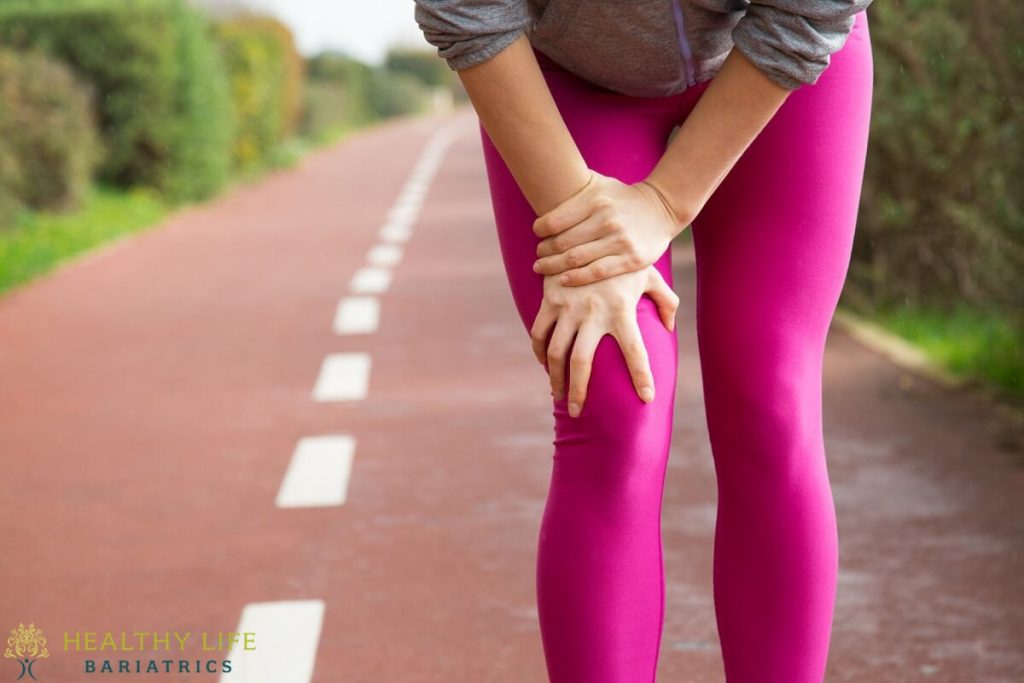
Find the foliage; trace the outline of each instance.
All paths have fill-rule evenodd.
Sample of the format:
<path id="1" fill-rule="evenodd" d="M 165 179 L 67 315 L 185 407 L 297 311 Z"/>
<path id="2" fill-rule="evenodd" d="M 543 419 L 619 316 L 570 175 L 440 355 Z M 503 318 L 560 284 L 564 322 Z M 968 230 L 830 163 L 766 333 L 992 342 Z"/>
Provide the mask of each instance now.
<path id="1" fill-rule="evenodd" d="M 87 86 L 76 82 L 69 68 L 37 50 L 22 52 L 0 48 L 0 228 L 4 228 L 18 210 L 25 207 L 67 210 L 77 207 L 90 181 L 93 170 L 100 157 L 101 150 L 92 109 L 92 92 Z"/>
<path id="2" fill-rule="evenodd" d="M 949 311 L 964 302 L 980 310 L 1001 311 L 1009 315 L 1024 338 L 1024 104 L 1024 5 L 1007 0 L 979 3 L 957 0 L 886 0 L 869 8 L 875 67 L 875 83 L 871 138 L 857 237 L 844 298 L 860 310 L 899 305 Z"/>
<path id="3" fill-rule="evenodd" d="M 370 67 L 346 55 L 335 52 L 325 52 L 307 59 L 307 71 L 308 77 L 299 129 L 303 135 L 316 139 L 332 138 L 334 132 L 347 127 L 368 123 L 376 117 L 370 107 L 369 98 L 370 81 L 373 71 Z"/>
<path id="4" fill-rule="evenodd" d="M 393 73 L 385 69 L 375 69 L 372 73 L 368 86 L 367 98 L 370 110 L 377 117 L 381 118 L 418 113 L 427 108 L 429 91 L 418 78 L 402 73 Z"/>
<path id="5" fill-rule="evenodd" d="M 394 48 L 388 51 L 385 60 L 385 68 L 392 73 L 408 75 L 428 86 L 439 86 L 450 87 L 456 79 L 452 71 L 443 60 L 439 58 L 434 50 L 430 50 L 403 48 Z"/>
<path id="6" fill-rule="evenodd" d="M 217 23 L 217 33 L 231 84 L 234 119 L 233 155 L 236 166 L 246 168 L 266 163 L 274 147 L 295 132 L 300 111 L 304 67 L 290 31 L 275 18 L 245 15 Z"/>
<path id="7" fill-rule="evenodd" d="M 49 271 L 69 258 L 120 236 L 157 224 L 170 208 L 155 191 L 139 188 L 128 191 L 107 186 L 90 186 L 84 194 L 80 210 L 70 213 L 59 213 L 48 211 L 23 211 L 8 229 L 0 232 L 0 293 Z"/>
<path id="8" fill-rule="evenodd" d="M 120 185 L 151 185 L 175 199 L 188 200 L 209 197 L 224 185 L 228 175 L 231 134 L 230 98 L 224 69 L 206 19 L 182 0 L 138 0 L 130 3 L 113 0 L 8 0 L 0 4 L 0 44 L 22 47 L 36 46 L 71 65 L 79 79 L 91 84 L 96 93 L 97 115 L 106 153 L 98 172 L 104 181 Z"/>

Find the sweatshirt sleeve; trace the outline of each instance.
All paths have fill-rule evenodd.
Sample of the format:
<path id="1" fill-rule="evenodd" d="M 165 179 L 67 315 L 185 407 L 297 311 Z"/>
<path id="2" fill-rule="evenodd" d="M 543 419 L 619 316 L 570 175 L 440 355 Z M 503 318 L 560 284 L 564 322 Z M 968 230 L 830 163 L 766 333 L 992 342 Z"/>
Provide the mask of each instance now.
<path id="1" fill-rule="evenodd" d="M 526 31 L 531 21 L 526 0 L 415 0 L 415 19 L 428 43 L 437 48 L 438 55 L 446 61 L 450 69 L 458 70 L 479 64 L 491 58 L 513 42 Z"/>
<path id="2" fill-rule="evenodd" d="M 853 28 L 856 14 L 866 9 L 873 0 L 753 0 L 732 31 L 733 43 L 743 54 L 773 81 L 785 88 L 794 90 L 804 84 L 813 85 L 830 62 L 830 56 L 842 48 Z"/>

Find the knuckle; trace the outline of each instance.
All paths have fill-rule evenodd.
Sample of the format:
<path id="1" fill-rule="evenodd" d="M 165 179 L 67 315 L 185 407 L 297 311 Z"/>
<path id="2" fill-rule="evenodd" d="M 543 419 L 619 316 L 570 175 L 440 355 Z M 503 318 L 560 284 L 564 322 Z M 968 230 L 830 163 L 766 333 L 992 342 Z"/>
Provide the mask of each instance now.
<path id="1" fill-rule="evenodd" d="M 591 207 L 594 209 L 603 211 L 611 209 L 613 206 L 613 202 L 610 197 L 603 195 L 598 195 L 592 200 Z"/>
<path id="2" fill-rule="evenodd" d="M 578 251 L 571 251 L 566 253 L 566 260 L 567 264 L 571 267 L 577 267 L 581 265 L 583 260 L 582 254 Z"/>
<path id="3" fill-rule="evenodd" d="M 623 222 L 620 216 L 614 213 L 612 213 L 605 217 L 603 222 L 604 226 L 614 232 L 620 235 L 623 233 Z"/>
<path id="4" fill-rule="evenodd" d="M 624 345 L 624 349 L 627 354 L 632 356 L 633 355 L 639 356 L 643 352 L 644 348 L 643 344 L 639 341 L 635 340 L 629 340 Z"/>
<path id="5" fill-rule="evenodd" d="M 585 370 L 590 367 L 590 360 L 580 354 L 574 354 L 570 360 L 570 367 L 575 371 Z"/>

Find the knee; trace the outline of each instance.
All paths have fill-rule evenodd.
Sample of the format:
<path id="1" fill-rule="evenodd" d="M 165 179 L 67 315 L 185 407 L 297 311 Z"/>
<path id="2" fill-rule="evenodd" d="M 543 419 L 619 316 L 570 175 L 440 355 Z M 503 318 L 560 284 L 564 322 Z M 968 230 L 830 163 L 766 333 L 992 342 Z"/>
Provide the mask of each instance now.
<path id="1" fill-rule="evenodd" d="M 586 400 L 580 415 L 574 418 L 569 415 L 565 398 L 554 403 L 555 427 L 555 457 L 564 463 L 584 468 L 592 480 L 623 491 L 650 486 L 653 481 L 660 481 L 670 446 L 676 378 L 676 365 L 674 357 L 668 362 L 651 354 L 652 368 L 656 390 L 654 401 L 646 404 L 638 394 L 615 338 L 607 334 L 600 342 L 593 362 Z"/>
<path id="2" fill-rule="evenodd" d="M 804 371 L 780 365 L 758 370 L 751 368 L 739 368 L 725 375 L 719 374 L 705 385 L 709 433 L 716 461 L 721 465 L 720 472 L 745 473 L 750 476 L 738 478 L 760 486 L 775 483 L 787 490 L 821 468 L 823 455 L 821 427 L 820 378 L 812 369 Z"/>

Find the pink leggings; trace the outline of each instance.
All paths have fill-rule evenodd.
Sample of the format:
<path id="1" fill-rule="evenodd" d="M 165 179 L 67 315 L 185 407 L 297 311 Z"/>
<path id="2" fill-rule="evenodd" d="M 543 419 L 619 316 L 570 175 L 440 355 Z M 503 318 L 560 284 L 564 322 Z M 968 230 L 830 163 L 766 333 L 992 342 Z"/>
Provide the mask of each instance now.
<path id="1" fill-rule="evenodd" d="M 834 608 L 838 562 L 837 526 L 825 455 L 822 422 L 822 364 L 826 336 L 848 269 L 865 164 L 873 83 L 873 65 L 866 13 L 860 12 L 851 35 L 816 84 L 795 90 L 712 196 L 691 226 L 696 255 L 696 322 L 706 414 L 718 485 L 713 581 L 716 617 L 728 683 L 820 683 L 824 676 Z M 572 419 L 565 400 L 553 401 L 554 449 L 551 481 L 539 534 L 536 585 L 543 648 L 550 680 L 555 683 L 636 683 L 655 680 L 665 603 L 660 516 L 672 429 L 677 371 L 678 336 L 663 327 L 651 298 L 643 296 L 636 311 L 653 370 L 657 398 L 645 405 L 637 395 L 616 340 L 608 334 L 599 342 L 583 414 Z M 591 168 L 627 183 L 643 180 L 663 153 L 671 128 L 685 119 L 709 84 L 705 82 L 672 97 L 636 98 L 610 92 L 569 73 L 538 53 L 545 77 L 569 130 Z M 531 271 L 538 239 L 530 229 L 536 217 L 485 131 L 480 128 L 500 246 L 514 302 L 528 331 L 542 301 L 542 276 Z M 672 285 L 671 253 L 666 251 L 655 265 Z"/>

